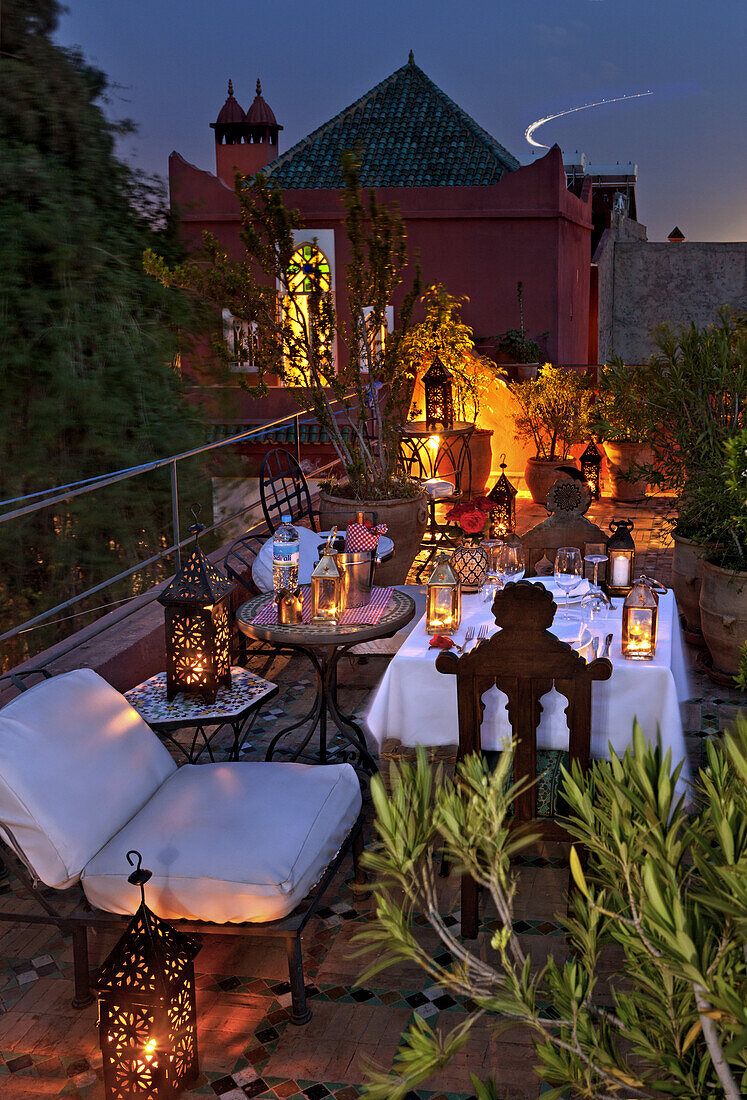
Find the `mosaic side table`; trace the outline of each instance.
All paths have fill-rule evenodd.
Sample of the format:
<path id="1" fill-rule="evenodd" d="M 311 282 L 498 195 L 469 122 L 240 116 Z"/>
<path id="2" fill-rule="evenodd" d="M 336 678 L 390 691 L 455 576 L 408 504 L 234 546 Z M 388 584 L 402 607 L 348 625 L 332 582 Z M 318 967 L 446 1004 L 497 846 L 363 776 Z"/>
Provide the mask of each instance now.
<path id="1" fill-rule="evenodd" d="M 139 685 L 124 693 L 127 700 L 149 726 L 162 738 L 168 741 L 183 753 L 190 764 L 198 763 L 201 756 L 206 751 L 211 762 L 215 762 L 212 746 L 224 726 L 230 726 L 234 738 L 227 758 L 232 761 L 239 760 L 239 752 L 255 721 L 261 704 L 277 695 L 279 689 L 276 685 L 240 667 L 231 667 L 232 682 L 230 688 L 219 687 L 214 703 L 206 703 L 199 697 L 178 693 L 170 703 L 166 697 L 166 672 L 158 673 Z M 179 729 L 193 729 L 190 746 L 186 749 L 174 735 Z M 210 733 L 206 727 L 215 727 Z"/>
<path id="2" fill-rule="evenodd" d="M 376 763 L 368 750 L 363 729 L 353 717 L 340 711 L 337 699 L 337 667 L 340 657 L 351 648 L 363 642 L 392 636 L 413 619 L 415 612 L 415 602 L 410 595 L 396 588 L 378 623 L 330 626 L 326 624 L 259 625 L 252 622 L 265 603 L 273 598 L 271 593 L 252 598 L 241 606 L 236 613 L 236 621 L 239 628 L 247 637 L 268 642 L 279 649 L 300 652 L 312 663 L 317 679 L 317 691 L 313 706 L 301 719 L 279 731 L 271 740 L 265 759 L 270 761 L 276 752 L 288 756 L 292 761 L 301 760 L 322 764 L 347 761 L 371 775 L 378 771 Z M 298 748 L 277 748 L 278 742 L 310 720 L 311 724 Z M 330 750 L 327 744 L 327 717 L 328 713 L 347 745 L 343 750 Z M 304 752 L 317 728 L 319 732 L 319 751 L 312 754 Z"/>

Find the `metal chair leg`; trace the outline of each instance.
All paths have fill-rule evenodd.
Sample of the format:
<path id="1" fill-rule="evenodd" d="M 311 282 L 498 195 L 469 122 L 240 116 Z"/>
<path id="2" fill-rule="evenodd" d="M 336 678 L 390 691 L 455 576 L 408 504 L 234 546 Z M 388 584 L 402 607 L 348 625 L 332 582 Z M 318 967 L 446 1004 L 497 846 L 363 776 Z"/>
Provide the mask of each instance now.
<path id="1" fill-rule="evenodd" d="M 300 1026 L 306 1024 L 311 1018 L 312 1014 L 307 1004 L 306 997 L 300 934 L 295 934 L 286 941 L 287 952 L 292 1001 L 291 1010 L 291 1023 Z"/>
<path id="2" fill-rule="evenodd" d="M 70 930 L 72 936 L 75 992 L 72 1002 L 73 1008 L 82 1009 L 93 1003 L 94 997 L 90 989 L 90 978 L 87 933 L 87 926 L 75 924 Z"/>

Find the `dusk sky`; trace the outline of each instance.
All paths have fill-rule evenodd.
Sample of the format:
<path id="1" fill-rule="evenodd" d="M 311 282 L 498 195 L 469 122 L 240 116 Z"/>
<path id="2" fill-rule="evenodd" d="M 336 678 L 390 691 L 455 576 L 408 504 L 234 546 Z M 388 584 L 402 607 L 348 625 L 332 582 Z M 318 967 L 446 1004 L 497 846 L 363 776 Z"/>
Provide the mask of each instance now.
<path id="1" fill-rule="evenodd" d="M 61 44 L 77 47 L 115 83 L 108 111 L 113 118 L 130 117 L 140 129 L 120 150 L 132 164 L 164 177 L 172 148 L 200 167 L 215 171 L 213 132 L 209 129 L 225 99 L 228 77 L 244 110 L 252 102 L 257 76 L 283 130 L 280 147 L 282 152 L 406 62 L 409 49 L 431 79 L 522 161 L 531 153 L 523 132 L 536 119 L 589 102 L 651 90 L 653 96 L 591 109 L 549 123 L 538 131 L 536 140 L 583 152 L 594 163 L 635 162 L 639 165 L 638 214 L 652 240 L 664 240 L 676 222 L 689 240 L 747 240 L 747 64 L 747 0 L 443 0 L 211 0 L 119 0 L 70 0 L 57 37 Z"/>

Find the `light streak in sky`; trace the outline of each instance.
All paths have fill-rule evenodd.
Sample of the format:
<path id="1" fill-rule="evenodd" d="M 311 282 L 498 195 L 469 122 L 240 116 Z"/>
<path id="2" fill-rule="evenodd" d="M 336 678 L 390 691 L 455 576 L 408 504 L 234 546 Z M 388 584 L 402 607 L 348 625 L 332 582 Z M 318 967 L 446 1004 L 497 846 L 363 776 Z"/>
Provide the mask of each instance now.
<path id="1" fill-rule="evenodd" d="M 635 93 L 590 103 L 562 111 L 533 122 L 525 131 L 525 137 L 529 144 L 535 147 L 549 149 L 547 145 L 535 141 L 533 136 L 537 129 L 548 122 L 572 113 L 603 105 L 653 95 L 652 90 L 641 93 Z"/>

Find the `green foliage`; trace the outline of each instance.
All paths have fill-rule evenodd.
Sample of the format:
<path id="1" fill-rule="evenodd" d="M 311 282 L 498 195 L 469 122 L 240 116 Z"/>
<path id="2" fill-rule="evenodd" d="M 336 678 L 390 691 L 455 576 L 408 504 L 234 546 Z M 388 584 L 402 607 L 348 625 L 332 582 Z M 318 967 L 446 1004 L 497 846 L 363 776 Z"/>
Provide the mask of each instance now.
<path id="1" fill-rule="evenodd" d="M 747 691 L 747 641 L 742 647 L 740 653 L 738 671 L 734 678 L 735 686 L 741 691 Z"/>
<path id="2" fill-rule="evenodd" d="M 642 444 L 646 438 L 649 431 L 647 397 L 649 392 L 648 383 L 648 370 L 644 367 L 633 367 L 625 365 L 620 358 L 599 369 L 597 392 L 590 418 L 590 429 L 593 435 L 601 441 L 614 441 L 625 440 Z"/>
<path id="3" fill-rule="evenodd" d="M 640 471 L 655 488 L 672 490 L 679 495 L 678 532 L 694 541 L 714 546 L 708 558 L 727 568 L 746 569 L 744 488 L 729 480 L 729 441 L 747 428 L 747 320 L 722 307 L 715 323 L 702 329 L 694 325 L 675 331 L 663 325 L 655 335 L 658 349 L 647 367 L 645 401 L 647 424 L 646 442 L 654 453 L 651 465 L 641 466 Z"/>
<path id="4" fill-rule="evenodd" d="M 196 321 L 181 294 L 157 286 L 142 270 L 142 249 L 152 244 L 175 256 L 174 238 L 158 193 L 114 156 L 114 140 L 128 125 L 110 125 L 100 105 L 107 88 L 105 76 L 51 41 L 60 8 L 50 0 L 5 0 L 0 25 L 0 337 L 3 401 L 0 407 L 0 461 L 3 498 L 13 498 L 55 485 L 76 481 L 184 450 L 199 441 L 197 419 L 183 399 L 178 367 L 179 329 Z M 0 589 L 7 623 L 19 622 L 163 549 L 170 517 L 167 473 L 129 481 L 0 527 Z M 47 629 L 26 635 L 3 651 L 6 666 L 28 656 L 61 636 L 59 630 Z M 153 583 L 153 572 L 99 596 L 88 605 L 134 594 Z"/>
<path id="5" fill-rule="evenodd" d="M 260 343 L 255 356 L 257 383 L 249 388 L 257 397 L 267 392 L 267 376 L 276 375 L 293 388 L 301 406 L 311 406 L 318 421 L 326 430 L 345 471 L 355 499 L 396 497 L 398 430 L 406 418 L 415 378 L 399 352 L 420 287 L 418 271 L 399 311 L 399 325 L 382 343 L 374 337 L 385 324 L 386 310 L 400 284 L 407 261 L 405 227 L 398 213 L 379 206 L 373 190 L 363 202 L 356 157 L 348 153 L 343 156 L 345 226 L 350 258 L 346 265 L 346 301 L 349 320 L 337 318 L 333 294 L 319 262 L 305 265 L 303 285 L 299 285 L 294 233 L 302 224 L 299 212 L 285 208 L 281 192 L 260 174 L 252 179 L 236 176 L 245 257 L 233 261 L 214 236 L 204 233 L 202 255 L 173 266 L 152 251 L 146 254 L 146 268 L 164 284 L 190 288 L 204 300 L 229 309 L 236 318 L 256 326 Z M 352 440 L 343 439 L 341 421 L 351 428 Z M 339 355 L 332 354 L 336 340 Z"/>
<path id="6" fill-rule="evenodd" d="M 454 380 L 454 403 L 457 420 L 471 423 L 477 419 L 484 398 L 491 392 L 497 381 L 505 379 L 505 373 L 491 361 L 476 352 L 473 329 L 462 320 L 461 310 L 468 297 L 453 297 L 442 284 L 434 284 L 427 288 L 420 300 L 425 307 L 425 320 L 412 327 L 402 343 L 401 355 L 411 373 L 423 376 L 436 354 L 452 373 Z M 413 417 L 418 416 L 418 410 L 413 410 Z"/>
<path id="7" fill-rule="evenodd" d="M 571 446 L 588 438 L 593 392 L 586 377 L 576 372 L 546 363 L 540 370 L 537 378 L 514 386 L 511 391 L 520 407 L 515 419 L 516 439 L 525 439 L 534 443 L 537 459 L 568 459 Z"/>
<path id="8" fill-rule="evenodd" d="M 473 1005 L 444 1035 L 417 1018 L 405 1036 L 391 1073 L 372 1069 L 368 1095 L 374 1100 L 399 1100 L 444 1065 L 463 1044 L 476 1020 L 487 1017 L 499 1032 L 523 1024 L 533 1034 L 538 1073 L 555 1099 L 571 1094 L 585 1100 L 623 1100 L 627 1097 L 737 1100 L 747 1086 L 747 721 L 741 719 L 733 733 L 707 745 L 708 761 L 697 782 L 695 817 L 689 817 L 675 790 L 681 766 L 672 769 L 670 755 L 649 744 L 636 724 L 631 748 L 621 757 L 594 762 L 586 774 L 577 767 L 565 775 L 565 794 L 572 811 L 569 829 L 590 856 L 586 872 L 574 851 L 571 870 L 577 885 L 571 916 L 562 917 L 571 950 L 567 960 L 538 962 L 526 954 L 511 925 L 517 878 L 510 861 L 532 841 L 531 828 L 511 830 L 511 752 L 504 752 L 494 773 L 474 755 L 459 765 L 453 783 L 431 769 L 421 749 L 415 766 L 392 767 L 389 795 L 379 777 L 372 782 L 379 845 L 365 857 L 374 875 L 375 923 L 357 936 L 363 951 L 376 955 L 362 981 L 395 962 L 415 961 L 436 985 Z M 445 921 L 439 905 L 436 866 L 441 846 L 457 872 L 466 868 L 492 901 L 499 920 L 488 950 L 471 951 Z M 419 940 L 421 913 L 454 960 L 443 966 Z M 496 1097 L 495 1084 L 472 1081 L 477 1096 Z"/>
<path id="9" fill-rule="evenodd" d="M 544 343 L 549 335 L 548 330 L 538 336 L 536 340 L 527 336 L 524 325 L 523 302 L 523 281 L 517 281 L 517 296 L 520 325 L 518 329 L 508 329 L 497 336 L 499 350 L 508 355 L 511 362 L 523 364 L 539 363 L 544 356 L 540 343 Z"/>

